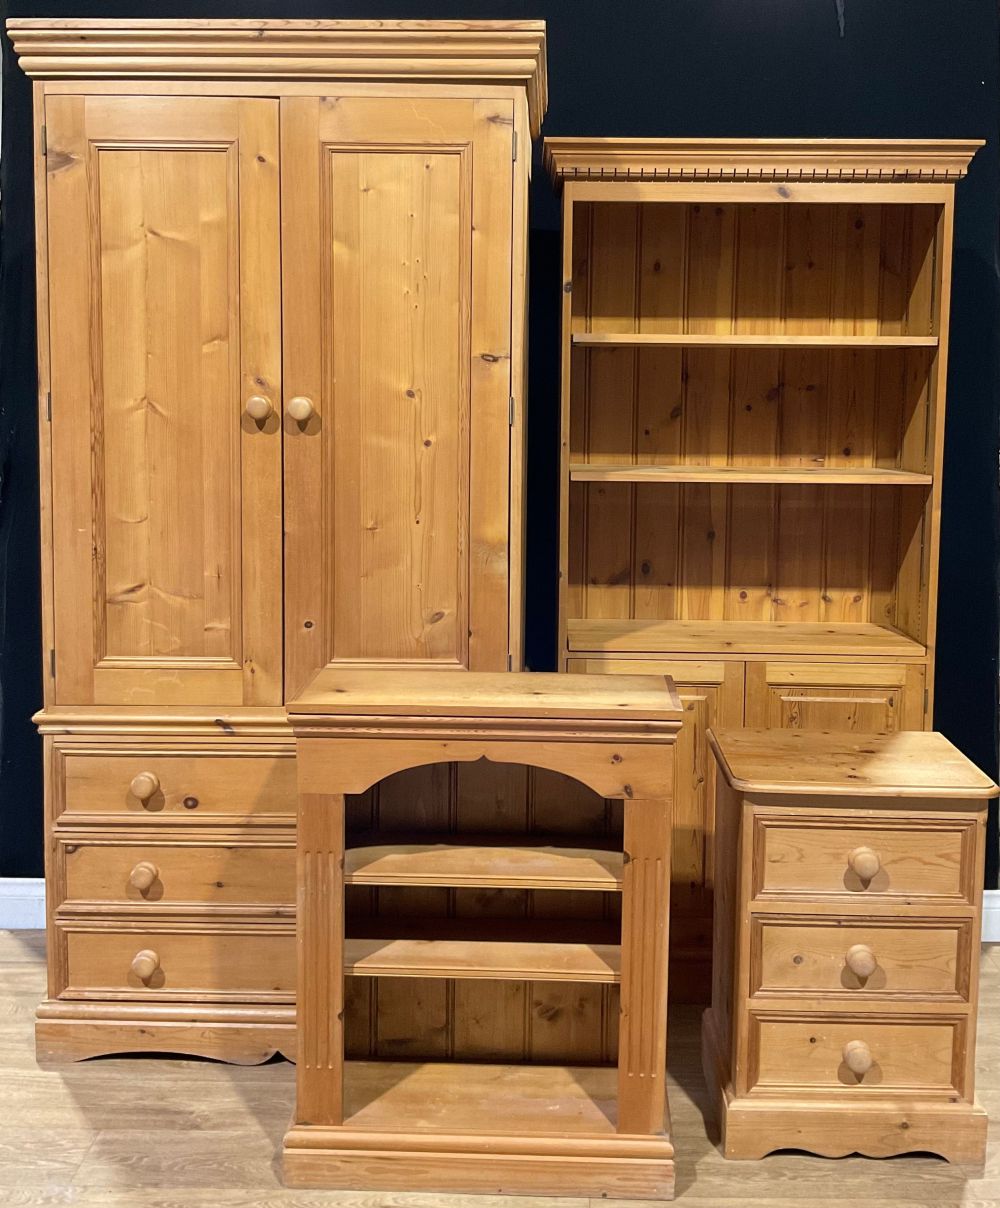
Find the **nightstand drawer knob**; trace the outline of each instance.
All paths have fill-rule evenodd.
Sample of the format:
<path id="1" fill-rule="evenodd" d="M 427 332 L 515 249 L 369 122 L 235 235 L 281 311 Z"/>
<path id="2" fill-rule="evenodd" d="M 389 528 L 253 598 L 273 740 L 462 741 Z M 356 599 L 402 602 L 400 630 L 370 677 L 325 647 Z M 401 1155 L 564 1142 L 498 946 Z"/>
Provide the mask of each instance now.
<path id="1" fill-rule="evenodd" d="M 156 972 L 159 968 L 159 956 L 155 951 L 146 949 L 138 952 L 131 962 L 131 971 L 139 980 L 148 981 Z"/>
<path id="2" fill-rule="evenodd" d="M 155 883 L 159 876 L 159 869 L 153 862 L 143 860 L 136 864 L 129 875 L 129 882 L 133 887 L 142 892 L 147 891 Z"/>
<path id="3" fill-rule="evenodd" d="M 872 849 L 866 846 L 862 846 L 853 850 L 848 857 L 849 866 L 862 881 L 870 881 L 876 876 L 881 867 L 879 855 Z"/>
<path id="4" fill-rule="evenodd" d="M 843 1051 L 843 1061 L 854 1074 L 860 1078 L 870 1071 L 874 1063 L 870 1048 L 866 1042 L 859 1040 L 852 1040 L 845 1045 Z"/>
<path id="5" fill-rule="evenodd" d="M 129 788 L 133 796 L 144 804 L 150 801 L 160 789 L 160 783 L 158 778 L 153 772 L 141 772 L 132 779 Z"/>
<path id="6" fill-rule="evenodd" d="M 845 963 L 848 969 L 858 977 L 864 979 L 870 977 L 877 967 L 877 959 L 871 948 L 864 944 L 857 944 L 849 948 L 845 956 Z"/>

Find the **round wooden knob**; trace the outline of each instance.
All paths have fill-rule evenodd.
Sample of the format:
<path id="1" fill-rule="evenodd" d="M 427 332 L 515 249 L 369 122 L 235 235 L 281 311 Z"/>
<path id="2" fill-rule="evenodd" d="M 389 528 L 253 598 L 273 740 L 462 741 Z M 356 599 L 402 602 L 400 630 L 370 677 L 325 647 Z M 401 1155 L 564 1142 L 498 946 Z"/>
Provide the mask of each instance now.
<path id="1" fill-rule="evenodd" d="M 854 1074 L 860 1077 L 866 1074 L 874 1064 L 870 1048 L 866 1042 L 859 1040 L 852 1040 L 845 1045 L 843 1051 L 843 1061 Z"/>
<path id="2" fill-rule="evenodd" d="M 315 408 L 312 402 L 309 398 L 302 396 L 295 396 L 289 402 L 287 406 L 287 413 L 292 419 L 301 424 L 306 422 L 314 413 Z"/>
<path id="3" fill-rule="evenodd" d="M 159 876 L 159 869 L 153 862 L 143 860 L 136 864 L 129 876 L 129 883 L 139 891 L 146 891 L 155 883 Z"/>
<path id="4" fill-rule="evenodd" d="M 139 951 L 131 962 L 131 971 L 139 980 L 146 981 L 152 977 L 159 967 L 159 957 L 155 951 L 147 949 Z"/>
<path id="5" fill-rule="evenodd" d="M 870 881 L 879 871 L 881 866 L 878 854 L 871 847 L 864 846 L 853 849 L 848 858 L 848 862 L 850 867 L 861 880 Z"/>
<path id="6" fill-rule="evenodd" d="M 259 395 L 253 395 L 248 398 L 245 407 L 246 414 L 256 421 L 261 422 L 270 417 L 273 412 L 273 407 L 270 401 L 266 397 Z"/>
<path id="7" fill-rule="evenodd" d="M 153 772 L 141 772 L 134 777 L 130 784 L 130 791 L 140 802 L 147 803 L 159 791 L 160 785 L 158 777 Z"/>
<path id="8" fill-rule="evenodd" d="M 860 978 L 869 978 L 877 967 L 877 960 L 875 954 L 869 946 L 864 944 L 857 944 L 850 947 L 845 956 L 845 964 L 850 971 Z"/>

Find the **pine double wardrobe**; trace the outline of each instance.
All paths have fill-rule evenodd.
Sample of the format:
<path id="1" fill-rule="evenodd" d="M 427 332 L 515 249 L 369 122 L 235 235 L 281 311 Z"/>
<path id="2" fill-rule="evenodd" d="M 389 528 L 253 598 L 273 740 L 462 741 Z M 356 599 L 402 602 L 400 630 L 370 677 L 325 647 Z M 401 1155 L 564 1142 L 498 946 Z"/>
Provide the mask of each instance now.
<path id="1" fill-rule="evenodd" d="M 546 106 L 543 23 L 301 22 L 133 22 L 25 20 L 10 23 L 17 54 L 35 89 L 44 555 L 45 707 L 38 720 L 45 738 L 51 981 L 37 1029 L 39 1052 L 60 1059 L 127 1050 L 185 1052 L 251 1062 L 288 1049 L 294 1033 L 295 745 L 283 706 L 323 667 L 504 671 L 522 664 L 526 219 L 531 144 Z M 519 788 L 476 768 L 460 785 L 453 771 L 419 774 L 382 792 L 382 823 L 413 808 L 478 808 Z M 434 1033 L 444 998 L 429 996 L 423 1027 Z"/>

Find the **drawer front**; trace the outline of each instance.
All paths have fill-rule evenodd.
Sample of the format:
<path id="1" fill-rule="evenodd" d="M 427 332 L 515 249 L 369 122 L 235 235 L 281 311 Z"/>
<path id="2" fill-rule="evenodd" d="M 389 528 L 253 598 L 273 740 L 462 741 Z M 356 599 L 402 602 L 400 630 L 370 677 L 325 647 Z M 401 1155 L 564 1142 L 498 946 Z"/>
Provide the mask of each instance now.
<path id="1" fill-rule="evenodd" d="M 896 1021 L 874 1019 L 870 1016 L 782 1017 L 751 1016 L 751 1086 L 763 1090 L 788 1089 L 813 1089 L 853 1095 L 870 1091 L 962 1092 L 962 1073 L 957 1053 L 963 1050 L 965 1020 L 932 1016 Z"/>
<path id="2" fill-rule="evenodd" d="M 115 904 L 147 910 L 190 903 L 222 907 L 241 905 L 286 906 L 291 913 L 295 899 L 295 849 L 293 836 L 281 844 L 243 844 L 223 842 L 174 844 L 149 840 L 122 842 L 114 840 L 91 841 L 86 838 L 62 839 L 58 845 L 65 874 L 65 907 L 84 906 L 96 903 Z"/>
<path id="3" fill-rule="evenodd" d="M 296 947 L 292 928 L 274 928 L 251 930 L 157 931 L 153 929 L 111 930 L 61 929 L 66 943 L 66 987 L 61 998 L 97 997 L 156 998 L 189 997 L 193 994 L 221 998 L 246 996 L 274 998 L 285 1002 L 294 995 Z"/>
<path id="4" fill-rule="evenodd" d="M 757 916 L 753 922 L 753 993 L 760 995 L 792 993 L 862 997 L 906 995 L 968 999 L 971 931 L 971 922 L 900 925 L 887 925 L 850 921 L 843 925 Z"/>
<path id="5" fill-rule="evenodd" d="M 227 821 L 265 822 L 275 819 L 287 824 L 296 814 L 297 791 L 294 749 L 290 746 L 287 754 L 250 755 L 207 752 L 141 751 L 119 753 L 74 751 L 61 752 L 56 774 L 57 818 L 61 824 L 94 822 L 106 817 L 146 822 L 210 821 L 224 815 Z"/>
<path id="6" fill-rule="evenodd" d="M 955 902 L 972 900 L 975 831 L 973 822 L 938 823 L 932 820 L 915 827 L 850 821 L 839 823 L 759 816 L 755 818 L 755 895 L 809 894 L 836 895 L 877 900 L 908 896 L 934 898 Z M 875 870 L 870 876 L 861 876 L 855 869 L 860 851 Z"/>

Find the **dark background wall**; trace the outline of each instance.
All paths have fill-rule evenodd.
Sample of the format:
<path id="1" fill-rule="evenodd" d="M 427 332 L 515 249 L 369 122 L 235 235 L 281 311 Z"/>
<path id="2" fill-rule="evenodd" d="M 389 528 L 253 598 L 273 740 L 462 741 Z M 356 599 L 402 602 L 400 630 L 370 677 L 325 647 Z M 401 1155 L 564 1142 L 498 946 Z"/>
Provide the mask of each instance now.
<path id="1" fill-rule="evenodd" d="M 997 259 L 1000 174 L 1000 31 L 995 0 L 615 0 L 535 0 L 531 3 L 473 0 L 445 3 L 215 0 L 211 3 L 11 2 L 5 15 L 340 18 L 545 18 L 548 23 L 550 105 L 545 125 L 547 134 L 633 135 L 983 138 L 989 141 L 958 188 L 941 570 L 936 725 L 992 776 L 997 774 L 997 701 L 998 403 L 1000 399 L 1000 294 Z M 41 751 L 29 718 L 40 703 L 31 169 L 30 89 L 4 42 L 3 104 L 0 406 L 0 876 L 41 874 Z M 559 212 L 536 149 L 531 246 L 529 659 L 535 670 L 554 665 L 558 394 Z M 995 817 L 987 884 L 997 884 Z"/>

